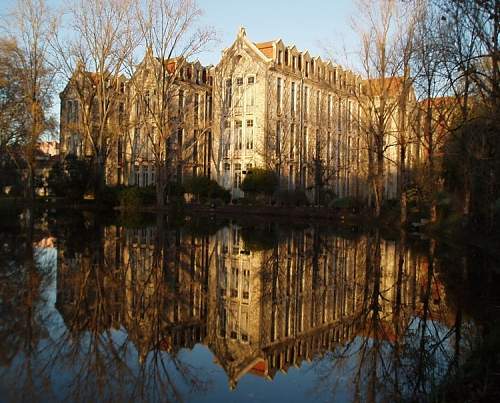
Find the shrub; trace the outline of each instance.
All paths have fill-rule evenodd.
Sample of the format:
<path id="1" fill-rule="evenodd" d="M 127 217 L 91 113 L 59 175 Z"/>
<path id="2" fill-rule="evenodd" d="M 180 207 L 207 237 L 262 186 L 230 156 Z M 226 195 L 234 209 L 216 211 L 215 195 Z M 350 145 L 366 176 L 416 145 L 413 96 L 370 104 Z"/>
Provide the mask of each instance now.
<path id="1" fill-rule="evenodd" d="M 358 207 L 358 203 L 354 198 L 350 197 L 341 197 L 343 198 L 338 198 L 332 201 L 330 207 L 332 207 L 340 209 L 349 209 Z"/>
<path id="2" fill-rule="evenodd" d="M 273 200 L 276 204 L 280 205 L 289 206 L 305 206 L 309 204 L 309 201 L 304 191 L 302 190 L 288 190 L 284 189 L 276 192 L 273 196 Z"/>
<path id="3" fill-rule="evenodd" d="M 119 188 L 118 192 L 117 190 L 119 203 L 124 209 L 129 210 L 136 210 L 142 207 L 154 205 L 156 202 L 156 189 L 154 186 L 142 187 L 132 186 L 134 187 Z"/>
<path id="4" fill-rule="evenodd" d="M 275 192 L 277 188 L 279 183 L 278 178 L 275 172 L 271 170 L 262 169 L 258 168 L 254 168 L 246 174 L 244 179 L 241 184 L 241 188 L 245 193 L 256 194 L 262 194 L 270 196 Z"/>
<path id="5" fill-rule="evenodd" d="M 49 188 L 56 196 L 68 198 L 74 200 L 81 200 L 88 186 L 88 179 L 90 176 L 90 166 L 88 162 L 77 158 L 73 156 L 68 156 L 61 162 L 55 163 L 50 172 L 48 179 Z"/>
<path id="6" fill-rule="evenodd" d="M 209 178 L 205 176 L 196 176 L 186 180 L 184 185 L 184 189 L 186 193 L 194 194 L 199 201 L 222 200 L 224 203 L 228 203 L 230 199 L 230 192 L 219 185 L 216 181 Z"/>

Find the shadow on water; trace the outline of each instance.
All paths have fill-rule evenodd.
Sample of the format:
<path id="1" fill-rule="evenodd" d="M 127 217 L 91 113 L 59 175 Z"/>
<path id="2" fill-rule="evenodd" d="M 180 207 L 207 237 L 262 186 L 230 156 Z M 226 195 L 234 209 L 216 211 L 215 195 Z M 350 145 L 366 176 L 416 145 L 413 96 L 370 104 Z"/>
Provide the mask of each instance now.
<path id="1" fill-rule="evenodd" d="M 351 229 L 337 230 L 316 225 L 258 222 L 220 221 L 210 217 L 190 218 L 155 216 L 100 217 L 89 213 L 47 214 L 30 223 L 0 233 L 0 397 L 6 401 L 276 401 L 431 401 L 440 383 L 454 374 L 481 340 L 498 305 L 494 261 L 476 249 L 455 250 L 434 240 L 417 240 L 404 233 L 390 239 L 375 229 L 364 233 Z"/>

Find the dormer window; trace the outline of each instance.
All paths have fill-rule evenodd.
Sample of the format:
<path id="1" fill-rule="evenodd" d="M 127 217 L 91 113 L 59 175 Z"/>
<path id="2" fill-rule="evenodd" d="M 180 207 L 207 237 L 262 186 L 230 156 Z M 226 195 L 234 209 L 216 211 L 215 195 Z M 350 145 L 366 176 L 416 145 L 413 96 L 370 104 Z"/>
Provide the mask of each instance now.
<path id="1" fill-rule="evenodd" d="M 287 67 L 289 63 L 289 53 L 288 49 L 286 49 L 284 55 L 284 63 Z"/>
<path id="2" fill-rule="evenodd" d="M 297 57 L 295 56 L 293 56 L 292 61 L 292 68 L 295 70 L 297 67 Z"/>
<path id="3" fill-rule="evenodd" d="M 279 50 L 278 53 L 277 61 L 278 65 L 281 65 L 282 63 L 282 58 L 283 54 L 282 50 Z"/>

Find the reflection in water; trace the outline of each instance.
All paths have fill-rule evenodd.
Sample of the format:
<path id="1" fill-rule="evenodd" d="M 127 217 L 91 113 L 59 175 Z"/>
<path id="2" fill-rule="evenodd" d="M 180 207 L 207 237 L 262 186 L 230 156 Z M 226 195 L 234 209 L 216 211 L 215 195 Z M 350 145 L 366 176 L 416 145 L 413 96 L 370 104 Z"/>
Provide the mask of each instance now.
<path id="1" fill-rule="evenodd" d="M 277 373 L 299 371 L 302 395 L 290 395 L 289 400 L 317 399 L 326 400 L 380 401 L 423 398 L 459 362 L 459 353 L 471 343 L 477 327 L 463 315 L 461 305 L 451 305 L 440 277 L 435 241 L 427 242 L 420 251 L 408 247 L 404 233 L 397 242 L 383 239 L 377 231 L 354 237 L 339 236 L 314 227 L 265 231 L 229 224 L 212 233 L 162 225 L 133 229 L 116 226 L 104 227 L 91 220 L 82 225 L 56 227 L 57 259 L 39 258 L 39 251 L 47 252 L 47 242 L 21 241 L 14 236 L 2 240 L 2 263 L 0 335 L 0 391 L 8 400 L 141 401 L 218 400 L 235 396 L 249 374 L 271 380 L 284 397 L 296 378 L 289 374 L 278 380 Z M 238 400 L 253 400 L 256 395 L 240 394 Z M 23 246 L 35 244 L 35 253 Z"/>

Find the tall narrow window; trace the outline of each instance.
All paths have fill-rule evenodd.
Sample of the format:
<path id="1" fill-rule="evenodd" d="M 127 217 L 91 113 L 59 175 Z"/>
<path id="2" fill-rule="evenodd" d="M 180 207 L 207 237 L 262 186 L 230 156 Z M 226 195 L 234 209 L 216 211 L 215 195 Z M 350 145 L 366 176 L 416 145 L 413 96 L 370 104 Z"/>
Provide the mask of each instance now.
<path id="1" fill-rule="evenodd" d="M 278 77 L 277 80 L 277 91 L 276 95 L 277 101 L 277 113 L 279 114 L 281 113 L 282 105 L 282 79 Z"/>
<path id="2" fill-rule="evenodd" d="M 239 121 L 235 121 L 235 135 L 236 133 L 235 140 L 235 149 L 237 150 L 241 150 L 242 148 L 242 121 L 238 120 Z"/>
<path id="3" fill-rule="evenodd" d="M 227 108 L 231 108 L 232 104 L 232 79 L 228 79 L 226 80 L 225 97 L 225 107 Z"/>
<path id="4" fill-rule="evenodd" d="M 179 90 L 178 99 L 178 106 L 179 116 L 183 115 L 185 106 L 184 90 Z"/>
<path id="5" fill-rule="evenodd" d="M 291 115 L 293 116 L 295 115 L 296 99 L 296 84 L 297 83 L 293 82 L 291 84 L 291 95 L 290 99 Z"/>
<path id="6" fill-rule="evenodd" d="M 281 153 L 280 155 L 281 149 L 281 136 L 282 138 L 281 131 L 281 122 L 279 121 L 277 121 L 276 126 L 276 156 L 279 160 Z"/>
<path id="7" fill-rule="evenodd" d="M 240 77 L 236 79 L 235 101 L 235 107 L 237 108 L 241 108 L 243 104 L 242 100 L 243 94 L 243 78 Z"/>
<path id="8" fill-rule="evenodd" d="M 332 105 L 332 95 L 328 95 L 327 118 L 328 126 L 332 125 L 331 124 Z"/>
<path id="9" fill-rule="evenodd" d="M 253 127 L 254 125 L 254 121 L 252 120 L 247 120 L 246 125 L 246 149 L 253 149 L 253 143 L 254 131 Z"/>
<path id="10" fill-rule="evenodd" d="M 318 123 L 319 121 L 320 117 L 321 103 L 320 105 L 321 99 L 320 91 L 318 90 L 316 94 L 316 117 Z"/>
<path id="11" fill-rule="evenodd" d="M 308 115 L 309 97 L 309 91 L 308 87 L 304 87 L 304 91 L 303 108 L 304 114 Z"/>
<path id="12" fill-rule="evenodd" d="M 229 155 L 230 146 L 231 138 L 231 127 L 230 122 L 231 121 L 227 120 L 224 123 L 224 133 L 223 146 L 223 157 L 228 159 Z"/>
<path id="13" fill-rule="evenodd" d="M 200 95 L 197 93 L 195 93 L 194 96 L 194 124 L 197 125 L 199 121 L 199 114 L 200 110 L 199 106 L 200 100 Z"/>
<path id="14" fill-rule="evenodd" d="M 254 106 L 255 100 L 255 77 L 248 77 L 247 81 L 246 96 L 246 102 L 247 106 L 251 107 Z"/>

